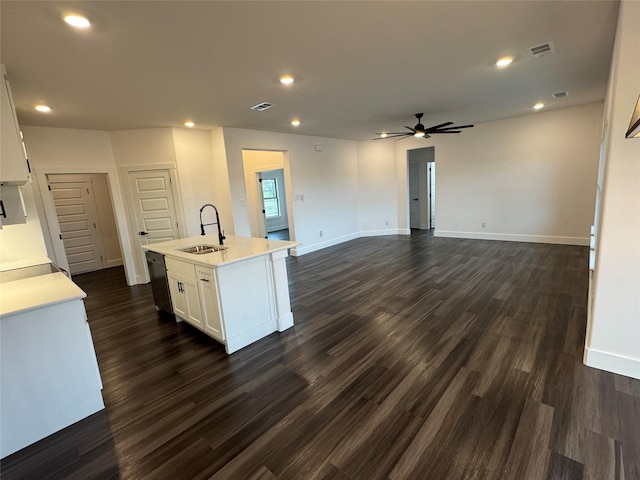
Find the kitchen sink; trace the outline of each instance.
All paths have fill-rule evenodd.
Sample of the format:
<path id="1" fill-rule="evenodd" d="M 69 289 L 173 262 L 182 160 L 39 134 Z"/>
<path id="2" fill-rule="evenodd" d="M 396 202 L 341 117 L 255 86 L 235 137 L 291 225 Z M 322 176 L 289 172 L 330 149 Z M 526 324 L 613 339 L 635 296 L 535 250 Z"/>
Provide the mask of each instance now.
<path id="1" fill-rule="evenodd" d="M 210 245 L 195 245 L 197 246 L 188 247 L 183 249 L 179 249 L 179 251 L 192 254 L 204 254 L 227 250 L 225 249 L 229 248 L 224 246 Z"/>

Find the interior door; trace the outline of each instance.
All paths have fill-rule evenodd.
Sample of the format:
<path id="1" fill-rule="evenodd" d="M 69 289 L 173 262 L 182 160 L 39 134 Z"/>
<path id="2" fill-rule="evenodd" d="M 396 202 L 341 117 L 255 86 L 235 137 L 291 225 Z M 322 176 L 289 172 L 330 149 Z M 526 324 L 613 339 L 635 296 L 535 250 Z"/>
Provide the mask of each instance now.
<path id="1" fill-rule="evenodd" d="M 56 211 L 62 239 L 69 267 L 70 274 L 74 274 L 97 270 L 104 268 L 101 238 L 101 231 L 96 207 L 91 178 L 83 175 L 48 175 L 48 181 Z"/>
<path id="2" fill-rule="evenodd" d="M 178 223 L 169 170 L 139 171 L 129 171 L 129 183 L 135 211 L 137 235 L 141 246 L 175 239 L 179 238 Z"/>
<path id="3" fill-rule="evenodd" d="M 408 167 L 409 171 L 409 194 L 410 216 L 410 228 L 414 228 L 416 229 L 420 228 L 420 214 L 419 191 L 419 165 L 416 163 L 409 163 Z"/>

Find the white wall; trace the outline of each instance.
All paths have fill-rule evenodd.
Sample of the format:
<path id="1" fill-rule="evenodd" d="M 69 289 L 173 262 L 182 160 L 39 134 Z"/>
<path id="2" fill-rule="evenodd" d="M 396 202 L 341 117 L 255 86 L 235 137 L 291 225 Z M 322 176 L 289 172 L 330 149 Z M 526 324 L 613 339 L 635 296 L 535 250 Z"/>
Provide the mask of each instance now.
<path id="1" fill-rule="evenodd" d="M 638 57 L 640 49 L 640 30 L 637 23 L 640 18 L 640 1 L 623 1 L 620 8 L 618 28 L 607 97 L 608 111 L 605 120 L 605 150 L 606 171 L 604 179 L 604 194 L 596 255 L 593 290 L 593 304 L 586 342 L 585 361 L 587 365 L 640 379 L 640 139 L 624 139 L 640 89 L 640 62 Z"/>
<path id="2" fill-rule="evenodd" d="M 182 128 L 172 128 L 173 139 L 181 192 L 183 192 L 182 203 L 187 236 L 193 236 L 200 235 L 199 209 L 206 203 L 215 203 L 214 165 L 212 155 L 211 134 L 210 130 L 202 130 Z"/>
<path id="3" fill-rule="evenodd" d="M 46 173 L 62 173 L 61 168 L 69 168 L 63 173 L 83 173 L 97 171 L 106 171 L 104 167 L 115 169 L 115 162 L 109 132 L 73 129 L 23 126 L 22 130 L 29 158 L 33 171 L 33 192 L 39 216 L 42 220 L 42 229 L 48 255 L 52 260 L 62 266 L 66 265 L 66 260 L 57 258 L 51 239 L 51 230 L 56 231 L 57 223 L 46 213 L 41 193 L 46 187 Z"/>
<path id="4" fill-rule="evenodd" d="M 25 143 L 34 172 L 34 188 L 37 183 L 36 193 L 39 215 L 47 221 L 42 223 L 49 256 L 61 266 L 68 267 L 62 244 L 57 238 L 59 229 L 53 205 L 46 189 L 46 173 L 107 173 L 120 245 L 124 260 L 125 272 L 128 283 L 135 283 L 135 267 L 133 263 L 125 207 L 116 170 L 115 156 L 112 147 L 110 132 L 86 130 L 27 126 L 22 128 L 25 136 Z M 58 243 L 52 245 L 52 238 Z"/>
<path id="5" fill-rule="evenodd" d="M 398 187 L 396 177 L 396 161 L 394 147 L 394 142 L 383 141 L 363 141 L 357 143 L 358 181 L 359 188 L 358 205 L 359 229 L 362 235 L 377 235 L 407 233 L 407 230 L 398 230 L 398 218 L 397 195 Z"/>
<path id="6" fill-rule="evenodd" d="M 235 235 L 235 226 L 233 212 L 233 205 L 229 180 L 229 176 L 224 138 L 223 128 L 219 128 L 211 131 L 211 143 L 214 172 L 214 188 L 213 192 L 214 200 L 214 204 L 218 209 L 222 224 L 224 225 L 225 234 Z"/>
<path id="7" fill-rule="evenodd" d="M 592 221 L 603 103 L 596 103 L 570 108 L 536 113 L 529 115 L 481 124 L 458 135 L 436 135 L 429 139 L 410 139 L 397 143 L 399 228 L 408 228 L 407 184 L 401 180 L 406 177 L 406 150 L 434 145 L 438 170 L 436 178 L 437 212 L 436 236 L 443 236 L 587 245 Z M 482 228 L 482 222 L 486 222 L 486 228 Z"/>
<path id="8" fill-rule="evenodd" d="M 295 255 L 317 250 L 358 236 L 358 179 L 356 142 L 344 140 L 228 128 L 224 128 L 223 132 L 235 229 L 236 235 L 250 236 L 250 213 L 247 207 L 247 194 L 244 179 L 242 149 L 285 151 L 285 169 L 290 171 L 291 177 L 292 201 L 290 231 L 292 238 L 303 244 L 291 253 Z M 322 145 L 322 151 L 316 151 L 316 145 Z"/>

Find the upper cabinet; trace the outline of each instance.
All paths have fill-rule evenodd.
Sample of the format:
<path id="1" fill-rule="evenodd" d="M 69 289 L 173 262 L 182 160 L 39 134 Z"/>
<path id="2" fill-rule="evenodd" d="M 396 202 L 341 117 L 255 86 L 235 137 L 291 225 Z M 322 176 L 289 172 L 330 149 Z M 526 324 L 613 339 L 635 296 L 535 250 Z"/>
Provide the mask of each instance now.
<path id="1" fill-rule="evenodd" d="M 27 182 L 29 173 L 24 149 L 10 87 L 7 77 L 5 66 L 2 64 L 1 95 L 0 104 L 1 108 L 0 127 L 0 185 L 22 185 Z"/>

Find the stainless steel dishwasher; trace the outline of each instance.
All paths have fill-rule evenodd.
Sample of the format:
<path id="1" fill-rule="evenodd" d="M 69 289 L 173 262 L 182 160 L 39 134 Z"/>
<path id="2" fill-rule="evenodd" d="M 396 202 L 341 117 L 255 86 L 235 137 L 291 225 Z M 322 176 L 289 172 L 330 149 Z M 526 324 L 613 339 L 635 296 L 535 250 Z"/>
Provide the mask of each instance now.
<path id="1" fill-rule="evenodd" d="M 167 278 L 164 255 L 156 252 L 146 251 L 146 256 L 149 273 L 151 281 L 151 285 L 155 304 L 157 310 L 162 310 L 171 314 L 173 314 Z"/>

